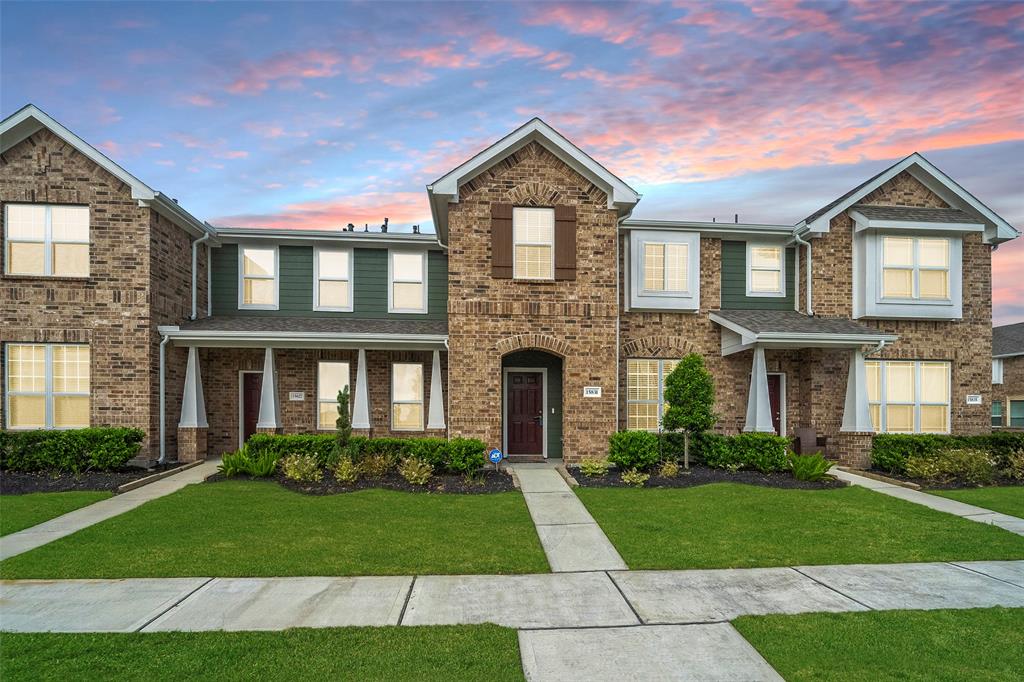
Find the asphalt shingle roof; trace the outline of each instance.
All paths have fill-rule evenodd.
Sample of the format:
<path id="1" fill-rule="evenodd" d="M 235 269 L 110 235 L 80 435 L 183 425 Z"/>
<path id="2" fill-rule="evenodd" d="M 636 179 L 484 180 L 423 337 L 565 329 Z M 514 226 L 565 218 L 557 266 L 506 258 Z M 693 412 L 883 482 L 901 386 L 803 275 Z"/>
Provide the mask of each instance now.
<path id="1" fill-rule="evenodd" d="M 444 335 L 448 333 L 447 320 L 407 319 L 361 319 L 326 317 L 214 316 L 184 323 L 179 327 L 183 330 L 194 331 L 250 331 L 255 333 L 298 332 L 349 334 L 401 334 Z"/>
<path id="2" fill-rule="evenodd" d="M 882 333 L 877 329 L 848 319 L 834 318 L 811 317 L 793 310 L 720 310 L 713 313 L 756 334 L 765 333 L 788 333 L 801 334 L 808 333 L 877 336 Z"/>
<path id="3" fill-rule="evenodd" d="M 992 340 L 993 356 L 1009 355 L 1020 354 L 1024 353 L 1024 322 L 1006 325 L 993 328 L 993 336 Z"/>
<path id="4" fill-rule="evenodd" d="M 897 206 L 885 206 L 863 205 L 858 204 L 850 208 L 859 212 L 869 219 L 930 223 L 979 223 L 977 219 L 965 212 L 958 209 L 946 208 L 928 208 Z"/>
<path id="5" fill-rule="evenodd" d="M 842 202 L 858 193 L 863 188 L 868 185 L 903 161 L 902 158 L 900 161 L 885 169 L 855 187 L 805 218 L 803 223 L 809 224 Z"/>

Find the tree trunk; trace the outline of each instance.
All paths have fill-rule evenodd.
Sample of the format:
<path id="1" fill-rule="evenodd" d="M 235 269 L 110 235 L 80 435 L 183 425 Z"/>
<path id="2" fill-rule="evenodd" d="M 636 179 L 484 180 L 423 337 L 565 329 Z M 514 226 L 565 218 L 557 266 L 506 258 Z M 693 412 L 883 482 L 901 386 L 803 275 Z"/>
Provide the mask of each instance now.
<path id="1" fill-rule="evenodd" d="M 689 431 L 684 431 L 684 469 L 689 471 L 689 449 L 690 435 Z"/>

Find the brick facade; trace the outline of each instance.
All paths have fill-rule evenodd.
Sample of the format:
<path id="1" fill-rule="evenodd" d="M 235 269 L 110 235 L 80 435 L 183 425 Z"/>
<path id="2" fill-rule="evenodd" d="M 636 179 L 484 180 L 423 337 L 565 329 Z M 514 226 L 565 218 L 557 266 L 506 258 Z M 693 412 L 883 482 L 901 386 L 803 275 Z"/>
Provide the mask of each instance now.
<path id="1" fill-rule="evenodd" d="M 1024 355 L 1019 356 L 1003 358 L 1003 383 L 992 385 L 991 401 L 1001 401 L 1003 413 L 1003 428 L 1008 428 L 1009 420 L 1009 408 L 1008 404 L 1010 400 L 1019 401 L 1024 401 Z"/>

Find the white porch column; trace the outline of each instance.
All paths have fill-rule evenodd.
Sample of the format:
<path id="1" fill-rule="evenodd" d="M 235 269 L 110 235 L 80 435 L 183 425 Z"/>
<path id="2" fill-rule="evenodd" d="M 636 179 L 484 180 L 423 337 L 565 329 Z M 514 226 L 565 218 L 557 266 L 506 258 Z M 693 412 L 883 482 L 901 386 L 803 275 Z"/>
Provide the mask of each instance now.
<path id="1" fill-rule="evenodd" d="M 207 428 L 208 424 L 205 411 L 205 404 L 198 357 L 198 349 L 193 346 L 188 348 L 188 355 L 184 390 L 179 424 L 179 428 Z"/>
<path id="2" fill-rule="evenodd" d="M 358 349 L 357 372 L 354 396 L 352 423 L 353 429 L 371 429 L 368 400 L 367 365 L 365 349 Z"/>
<path id="3" fill-rule="evenodd" d="M 874 430 L 870 414 L 867 390 L 865 362 L 863 350 L 855 349 L 851 353 L 843 419 L 840 432 L 849 432 L 868 433 Z"/>
<path id="4" fill-rule="evenodd" d="M 434 349 L 431 377 L 431 385 L 427 429 L 445 429 L 444 403 L 443 399 L 441 371 L 439 351 Z"/>
<path id="5" fill-rule="evenodd" d="M 775 432 L 771 414 L 764 347 L 755 344 L 753 351 L 753 358 L 745 426 L 743 430 L 747 432 L 753 431 L 760 432 Z"/>
<path id="6" fill-rule="evenodd" d="M 280 412 L 277 394 L 274 355 L 272 348 L 268 347 L 265 350 L 265 357 L 263 370 L 259 413 L 257 428 L 264 429 L 275 429 L 280 427 Z"/>

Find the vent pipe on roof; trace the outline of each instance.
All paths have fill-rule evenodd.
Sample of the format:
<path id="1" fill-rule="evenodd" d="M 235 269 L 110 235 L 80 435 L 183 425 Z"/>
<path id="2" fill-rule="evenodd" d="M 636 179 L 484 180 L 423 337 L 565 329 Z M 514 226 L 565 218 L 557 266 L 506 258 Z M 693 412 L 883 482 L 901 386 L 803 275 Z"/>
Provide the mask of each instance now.
<path id="1" fill-rule="evenodd" d="M 734 214 L 734 223 L 737 223 L 738 225 L 738 213 Z"/>
<path id="2" fill-rule="evenodd" d="M 345 229 L 349 232 L 354 232 L 355 227 L 353 223 L 348 223 Z"/>
<path id="3" fill-rule="evenodd" d="M 381 232 L 383 233 L 387 233 L 388 229 L 389 218 L 385 216 L 384 221 L 384 222 L 381 226 Z"/>
<path id="4" fill-rule="evenodd" d="M 412 229 L 413 234 L 420 234 L 420 226 L 418 225 L 414 225 L 413 224 Z"/>

